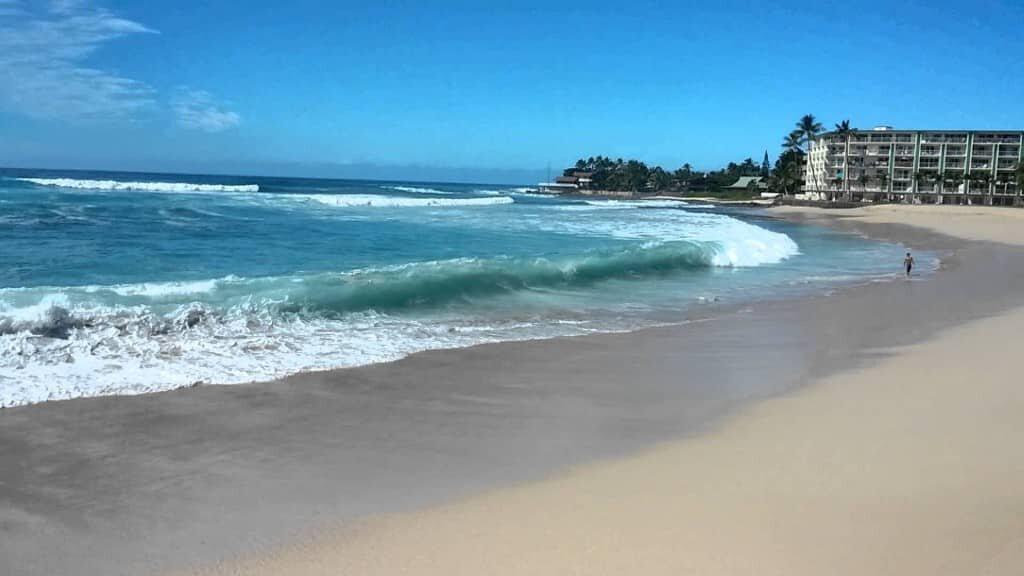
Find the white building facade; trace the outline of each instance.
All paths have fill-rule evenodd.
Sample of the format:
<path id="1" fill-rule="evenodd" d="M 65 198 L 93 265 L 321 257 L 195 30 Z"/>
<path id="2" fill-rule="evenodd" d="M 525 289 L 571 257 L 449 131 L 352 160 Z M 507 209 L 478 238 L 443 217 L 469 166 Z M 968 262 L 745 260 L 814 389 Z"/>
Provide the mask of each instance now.
<path id="1" fill-rule="evenodd" d="M 927 203 L 1022 205 L 1024 198 L 1016 183 L 1016 170 L 1024 161 L 1024 131 L 909 131 L 880 127 L 870 130 L 852 130 L 846 133 L 829 132 L 818 137 L 812 144 L 806 160 L 804 190 L 807 198 L 857 201 L 886 201 Z"/>

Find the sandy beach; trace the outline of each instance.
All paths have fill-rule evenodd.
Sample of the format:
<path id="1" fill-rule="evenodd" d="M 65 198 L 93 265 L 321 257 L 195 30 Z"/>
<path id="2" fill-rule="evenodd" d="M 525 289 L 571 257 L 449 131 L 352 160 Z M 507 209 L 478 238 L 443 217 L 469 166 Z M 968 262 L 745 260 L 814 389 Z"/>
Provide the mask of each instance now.
<path id="1" fill-rule="evenodd" d="M 1024 391 L 1006 359 L 1016 353 L 1015 337 L 1024 320 L 1024 310 L 953 329 L 926 344 L 906 348 L 893 358 L 867 369 L 825 379 L 811 389 L 743 411 L 700 439 L 668 444 L 632 458 L 584 467 L 543 482 L 509 489 L 428 511 L 373 520 L 354 530 L 343 530 L 270 556 L 197 573 L 269 575 L 386 574 L 921 574 L 1018 574 L 1024 565 L 1024 469 L 1019 455 L 1023 440 Z"/>
<path id="2" fill-rule="evenodd" d="M 926 342 L 902 348 L 879 364 L 821 379 L 808 389 L 745 409 L 698 438 L 666 444 L 635 457 L 582 467 L 551 479 L 412 514 L 385 517 L 252 561 L 200 572 L 206 574 L 624 574 L 1015 574 L 1024 568 L 1024 462 L 1017 456 L 1024 447 L 1024 394 L 1014 361 L 1024 309 L 1018 308 L 1004 314 L 946 330 Z M 969 239 L 1024 244 L 1024 212 L 988 209 L 960 210 L 895 206 L 855 210 L 835 216 L 823 210 L 782 208 L 778 212 L 810 219 L 841 218 L 875 224 L 903 223 Z"/>
<path id="3" fill-rule="evenodd" d="M 893 206 L 851 210 L 773 209 L 766 215 L 818 223 L 941 253 L 943 268 L 931 278 L 850 286 L 819 297 L 709 310 L 684 324 L 635 332 L 536 342 L 506 343 L 418 354 L 392 364 L 298 376 L 267 384 L 192 389 L 137 397 L 83 399 L 17 408 L 0 412 L 0 503 L 0 564 L 8 574 L 620 574 L 1015 574 L 1024 564 L 1024 427 L 1024 397 L 1014 373 L 1019 326 L 1024 322 L 1024 231 L 1021 212 L 995 209 Z"/>

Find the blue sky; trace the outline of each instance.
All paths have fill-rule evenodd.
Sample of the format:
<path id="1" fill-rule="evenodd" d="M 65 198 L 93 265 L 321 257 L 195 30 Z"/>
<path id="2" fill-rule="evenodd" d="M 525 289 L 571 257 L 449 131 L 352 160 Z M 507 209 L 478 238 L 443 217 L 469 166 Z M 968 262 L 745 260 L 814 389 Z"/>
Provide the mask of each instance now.
<path id="1" fill-rule="evenodd" d="M 686 161 L 702 169 L 778 151 L 781 139 L 800 115 L 812 112 L 827 125 L 849 118 L 855 126 L 1024 129 L 1024 33 L 1024 4 L 1018 0 L 811 3 L 805 2 L 631 2 L 343 1 L 58 1 L 0 0 L 0 165 L 326 176 L 530 182 L 584 155 L 636 157 L 674 169 Z"/>

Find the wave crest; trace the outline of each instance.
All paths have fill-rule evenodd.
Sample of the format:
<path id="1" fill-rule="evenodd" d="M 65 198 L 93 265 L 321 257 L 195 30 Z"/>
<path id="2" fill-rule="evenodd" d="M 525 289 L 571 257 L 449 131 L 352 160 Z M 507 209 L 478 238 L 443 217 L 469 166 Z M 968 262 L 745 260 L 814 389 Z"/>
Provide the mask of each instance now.
<path id="1" fill-rule="evenodd" d="M 233 192 L 250 193 L 259 191 L 259 185 L 255 184 L 230 185 L 220 184 L 209 184 L 178 182 L 139 182 L 108 180 L 98 180 L 62 178 L 17 178 L 17 180 L 43 186 L 80 189 L 126 191 L 169 192 Z"/>
<path id="2" fill-rule="evenodd" d="M 294 198 L 307 200 L 330 206 L 343 207 L 363 207 L 386 208 L 415 207 L 449 207 L 472 206 L 485 206 L 515 203 L 513 199 L 508 197 L 460 198 L 415 198 L 365 194 L 341 194 L 337 195 L 321 194 L 302 194 L 293 196 Z"/>
<path id="3" fill-rule="evenodd" d="M 434 188 L 407 186 L 389 185 L 387 186 L 382 186 L 383 189 L 409 193 L 426 194 L 451 194 L 448 192 Z"/>

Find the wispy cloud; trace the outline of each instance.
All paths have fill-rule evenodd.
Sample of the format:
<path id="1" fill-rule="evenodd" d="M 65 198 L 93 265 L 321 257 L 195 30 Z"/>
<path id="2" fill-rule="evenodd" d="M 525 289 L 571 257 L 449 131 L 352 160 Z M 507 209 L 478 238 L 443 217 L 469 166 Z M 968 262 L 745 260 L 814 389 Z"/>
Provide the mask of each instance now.
<path id="1" fill-rule="evenodd" d="M 226 109 L 222 103 L 218 103 L 209 92 L 184 87 L 180 87 L 175 92 L 172 98 L 172 107 L 177 117 L 178 123 L 185 128 L 210 132 L 222 132 L 240 124 L 241 118 L 237 113 Z"/>
<path id="2" fill-rule="evenodd" d="M 78 0 L 55 0 L 41 7 L 16 0 L 0 0 L 0 105 L 34 117 L 68 119 L 106 119 L 131 118 L 156 105 L 155 90 L 146 83 L 111 72 L 90 67 L 87 61 L 99 48 L 112 41 L 134 35 L 158 33 L 142 24 L 120 17 L 103 8 L 90 8 Z"/>

